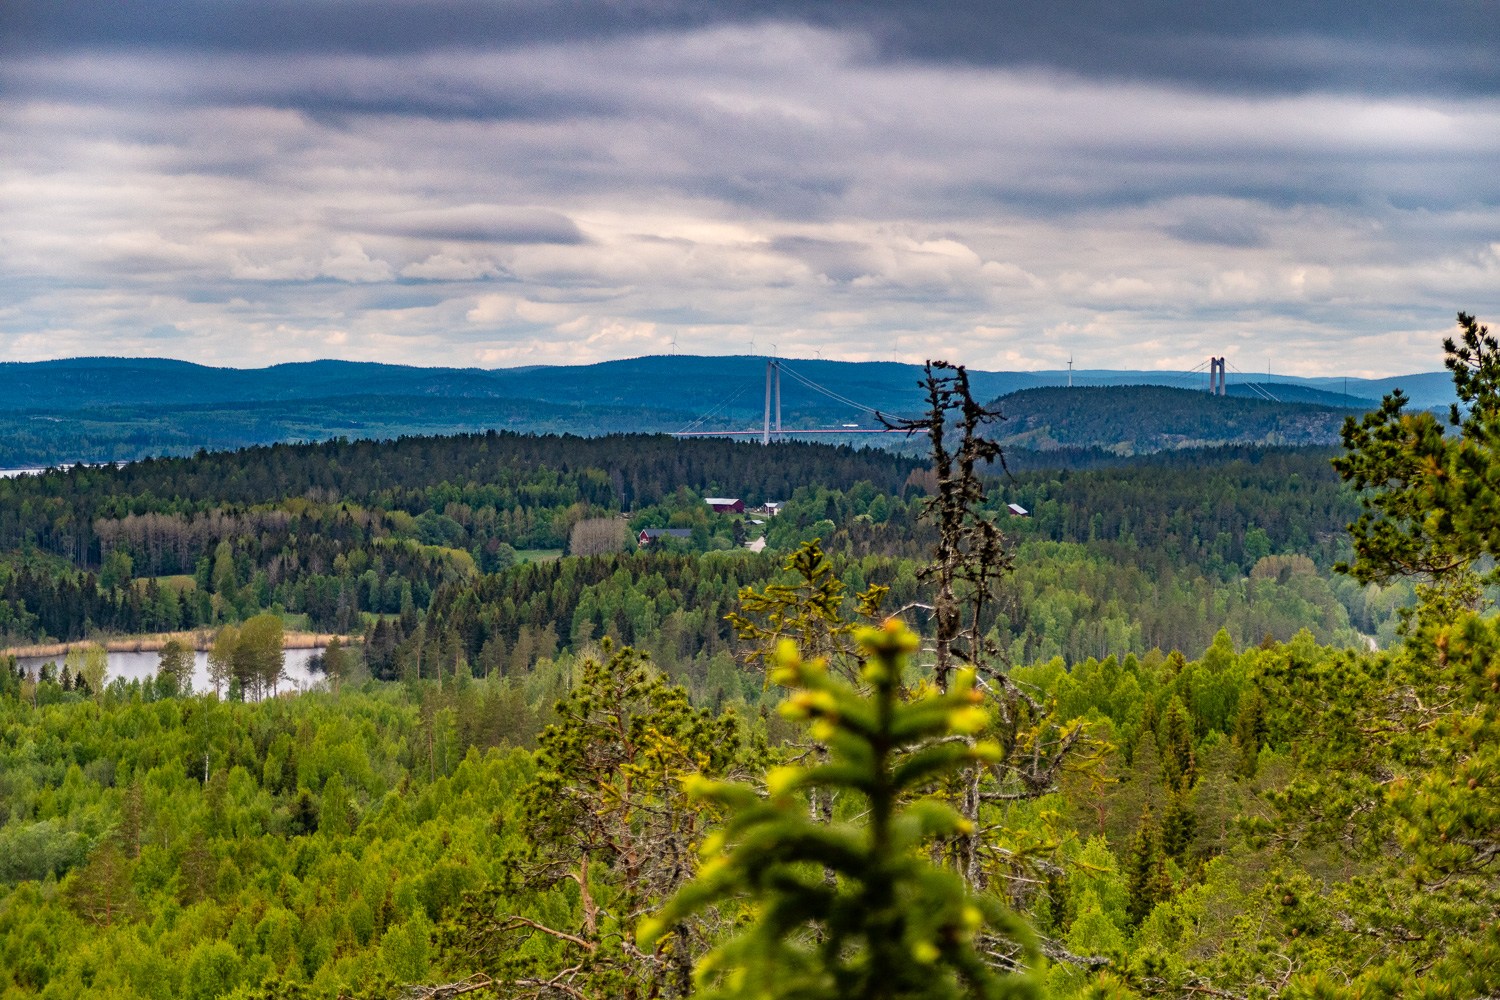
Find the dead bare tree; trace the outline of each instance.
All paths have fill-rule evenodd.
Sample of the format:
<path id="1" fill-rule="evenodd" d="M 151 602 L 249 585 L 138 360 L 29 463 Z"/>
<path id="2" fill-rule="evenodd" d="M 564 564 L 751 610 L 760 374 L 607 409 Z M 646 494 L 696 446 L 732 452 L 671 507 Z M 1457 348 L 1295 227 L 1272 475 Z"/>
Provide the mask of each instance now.
<path id="1" fill-rule="evenodd" d="M 995 466 L 1005 469 L 1003 448 L 984 431 L 1004 416 L 974 400 L 966 368 L 943 361 L 930 361 L 921 384 L 927 396 L 927 413 L 909 420 L 880 417 L 887 428 L 925 435 L 930 443 L 935 488 L 925 502 L 922 515 L 938 529 L 931 560 L 918 574 L 932 585 L 933 634 L 931 648 L 934 685 L 946 692 L 954 669 L 973 669 L 993 720 L 986 736 L 998 740 L 1004 752 L 1000 762 L 960 770 L 938 789 L 970 823 L 969 834 L 933 846 L 934 857 L 943 857 L 975 890 L 993 889 L 1022 904 L 1051 866 L 1052 843 L 1006 841 L 1004 813 L 1009 804 L 1038 798 L 1056 790 L 1065 770 L 1096 774 L 1105 748 L 1089 738 L 1084 721 L 1056 719 L 1054 704 L 1044 703 L 1012 678 L 1005 651 L 985 635 L 987 614 L 998 599 L 998 589 L 1013 567 L 1013 557 L 991 512 L 983 474 Z"/>
<path id="2" fill-rule="evenodd" d="M 966 368 L 940 360 L 927 362 L 922 386 L 927 394 L 928 412 L 921 418 L 893 420 L 880 414 L 881 421 L 888 429 L 924 434 L 929 438 L 937 491 L 924 501 L 923 516 L 935 522 L 940 533 L 930 562 L 919 571 L 919 578 L 934 581 L 934 681 L 946 693 L 955 656 L 974 666 L 997 651 L 987 648 L 980 629 L 984 610 L 998 581 L 1012 569 L 1012 560 L 998 526 L 981 512 L 988 499 L 979 469 L 997 462 L 1004 468 L 1004 454 L 999 443 L 983 435 L 986 425 L 1005 419 L 999 411 L 989 410 L 973 400 Z M 959 436 L 958 448 L 950 448 L 947 441 L 950 422 Z M 967 637 L 967 649 L 956 651 L 955 644 Z M 970 626 L 965 636 L 965 602 Z M 967 584 L 966 592 L 960 595 L 960 584 Z"/>

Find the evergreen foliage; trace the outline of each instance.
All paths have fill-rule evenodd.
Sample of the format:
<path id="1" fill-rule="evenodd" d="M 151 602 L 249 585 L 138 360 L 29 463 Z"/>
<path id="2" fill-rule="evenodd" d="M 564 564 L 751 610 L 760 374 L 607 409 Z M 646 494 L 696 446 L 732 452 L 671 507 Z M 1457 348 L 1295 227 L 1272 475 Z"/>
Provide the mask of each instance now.
<path id="1" fill-rule="evenodd" d="M 990 897 L 968 894 L 957 875 L 935 868 L 918 851 L 928 839 L 963 833 L 966 821 L 945 805 L 927 799 L 909 800 L 935 777 L 964 763 L 999 759 L 998 746 L 942 739 L 978 731 L 987 718 L 975 705 L 972 674 L 958 673 L 949 690 L 906 702 L 899 697 L 906 656 L 918 647 L 918 638 L 893 621 L 885 630 L 862 630 L 868 696 L 829 675 L 825 661 L 803 661 L 790 639 L 784 642 L 771 680 L 793 690 L 783 714 L 810 721 L 812 736 L 828 744 L 831 760 L 809 768 L 783 767 L 767 775 L 767 800 L 748 787 L 698 779 L 693 793 L 733 811 L 728 824 L 704 845 L 705 871 L 637 934 L 642 948 L 654 947 L 673 923 L 715 903 L 745 897 L 755 918 L 751 926 L 730 938 L 699 964 L 700 994 L 707 997 L 829 997 L 870 998 L 1018 997 L 1035 995 L 1026 977 L 998 974 L 987 963 L 975 941 L 986 927 L 1013 942 L 1017 960 L 1031 960 L 1029 934 Z M 825 826 L 807 818 L 796 793 L 814 787 L 856 796 L 866 818 L 858 825 Z"/>

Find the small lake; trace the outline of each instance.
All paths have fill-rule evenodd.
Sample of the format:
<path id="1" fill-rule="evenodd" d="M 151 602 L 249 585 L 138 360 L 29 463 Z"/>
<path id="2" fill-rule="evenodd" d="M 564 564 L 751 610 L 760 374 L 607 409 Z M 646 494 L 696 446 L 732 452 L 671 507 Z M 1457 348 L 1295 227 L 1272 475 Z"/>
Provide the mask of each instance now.
<path id="1" fill-rule="evenodd" d="M 117 678 L 146 680 L 155 678 L 160 660 L 159 652 L 112 652 L 108 654 L 109 665 L 106 684 Z M 295 690 L 306 690 L 323 680 L 323 675 L 310 673 L 307 667 L 308 661 L 323 650 L 317 648 L 285 649 L 286 680 L 278 687 L 280 691 Z M 200 693 L 213 688 L 208 676 L 208 655 L 206 651 L 197 651 L 195 655 L 193 690 Z M 18 663 L 33 671 L 37 671 L 47 662 L 56 662 L 59 675 L 65 658 L 61 656 L 18 658 Z"/>
<path id="2" fill-rule="evenodd" d="M 48 471 L 48 467 L 26 467 L 16 468 L 0 469 L 0 478 L 13 478 L 24 475 L 37 475 Z M 86 467 L 100 467 L 105 463 L 91 462 L 65 462 L 49 467 L 65 471 L 77 465 L 82 465 Z"/>

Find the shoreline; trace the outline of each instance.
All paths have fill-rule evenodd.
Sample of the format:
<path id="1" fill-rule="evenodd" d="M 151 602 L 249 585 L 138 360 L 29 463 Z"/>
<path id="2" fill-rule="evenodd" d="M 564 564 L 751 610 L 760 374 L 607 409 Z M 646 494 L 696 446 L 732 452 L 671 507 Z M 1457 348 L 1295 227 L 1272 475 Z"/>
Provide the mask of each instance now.
<path id="1" fill-rule="evenodd" d="M 108 652 L 159 652 L 171 638 L 185 641 L 196 651 L 211 651 L 217 630 L 195 630 L 105 639 L 97 644 L 103 645 Z M 97 643 L 90 640 L 79 640 L 74 642 L 0 648 L 0 656 L 14 656 L 19 659 L 54 656 L 66 656 L 70 650 L 86 648 Z M 300 649 L 324 647 L 336 636 L 343 645 L 362 643 L 363 635 L 337 635 L 330 633 L 289 632 L 284 632 L 283 649 Z"/>

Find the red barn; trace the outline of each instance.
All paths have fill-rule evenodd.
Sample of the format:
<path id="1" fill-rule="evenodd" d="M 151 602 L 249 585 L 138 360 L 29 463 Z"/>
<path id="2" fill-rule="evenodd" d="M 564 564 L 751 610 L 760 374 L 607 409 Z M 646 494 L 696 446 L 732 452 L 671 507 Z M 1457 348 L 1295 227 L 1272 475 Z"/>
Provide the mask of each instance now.
<path id="1" fill-rule="evenodd" d="M 737 498 L 730 498 L 710 497 L 705 499 L 705 503 L 711 507 L 715 512 L 724 513 L 744 513 L 746 508 L 742 500 Z"/>

